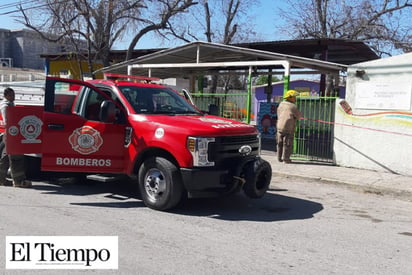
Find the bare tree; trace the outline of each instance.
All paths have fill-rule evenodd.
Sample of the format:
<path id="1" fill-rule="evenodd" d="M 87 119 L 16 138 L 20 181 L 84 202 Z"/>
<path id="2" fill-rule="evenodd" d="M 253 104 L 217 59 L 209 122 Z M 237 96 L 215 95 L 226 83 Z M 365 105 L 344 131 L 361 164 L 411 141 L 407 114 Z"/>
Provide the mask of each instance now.
<path id="1" fill-rule="evenodd" d="M 34 0 L 32 9 L 19 7 L 23 18 L 19 21 L 27 27 L 36 31 L 45 39 L 52 42 L 59 42 L 69 46 L 78 55 L 86 50 L 87 54 L 78 58 L 87 58 L 90 72 L 94 71 L 91 65 L 97 60 L 101 60 L 104 66 L 110 65 L 110 52 L 115 42 L 122 38 L 127 32 L 135 34 L 129 46 L 126 59 L 130 59 L 134 48 L 141 37 L 149 32 L 167 28 L 170 18 L 181 12 L 183 12 L 196 3 L 191 0 L 64 0 Z M 86 44 L 85 48 L 79 46 Z"/>
<path id="2" fill-rule="evenodd" d="M 250 14 L 251 7 L 257 4 L 258 0 L 199 0 L 199 5 L 193 8 L 189 14 L 182 14 L 178 16 L 170 23 L 170 27 L 162 33 L 166 39 L 172 37 L 187 42 L 200 40 L 225 44 L 255 40 L 257 36 L 254 25 L 250 19 L 255 15 Z"/>
<path id="3" fill-rule="evenodd" d="M 126 30 L 129 24 L 134 24 L 142 9 L 146 7 L 143 0 L 137 0 L 133 1 L 125 0 L 68 0 L 64 1 L 50 0 L 33 0 L 34 8 L 28 9 L 19 6 L 23 18 L 19 21 L 27 27 L 36 31 L 45 39 L 52 42 L 59 42 L 77 55 L 86 51 L 86 53 L 82 58 L 87 58 L 90 72 L 93 71 L 92 64 L 97 60 L 101 60 L 104 66 L 110 65 L 110 50 L 115 42 L 119 39 Z"/>
<path id="4" fill-rule="evenodd" d="M 171 28 L 171 19 L 175 16 L 180 13 L 187 12 L 190 7 L 198 3 L 191 0 L 158 0 L 156 1 L 149 1 L 150 5 L 147 10 L 147 13 L 143 14 L 140 18 L 136 18 L 140 23 L 137 29 L 136 28 L 136 33 L 131 41 L 127 51 L 126 60 L 131 59 L 133 50 L 138 42 L 143 36 L 149 32 L 153 31 L 157 31 L 166 30 Z"/>
<path id="5" fill-rule="evenodd" d="M 170 23 L 170 28 L 166 29 L 162 34 L 166 40 L 176 38 L 185 42 L 196 41 L 203 41 L 227 44 L 232 44 L 238 42 L 242 42 L 254 40 L 256 36 L 254 25 L 250 19 L 254 17 L 250 13 L 252 6 L 257 4 L 258 0 L 199 0 L 199 5 L 193 8 L 189 14 L 181 14 L 177 16 Z M 219 83 L 223 84 L 226 93 L 229 86 L 233 86 L 231 83 L 238 81 L 228 74 L 224 76 L 220 76 Z M 211 86 L 210 88 L 211 92 L 216 92 L 218 81 L 218 76 L 212 76 Z"/>
<path id="6" fill-rule="evenodd" d="M 286 20 L 287 25 L 280 28 L 291 36 L 298 39 L 311 38 L 328 38 L 339 39 L 360 40 L 366 42 L 379 56 L 391 55 L 393 51 L 399 49 L 405 52 L 410 51 L 412 43 L 410 13 L 412 6 L 412 1 L 408 0 L 349 0 L 345 1 L 339 0 L 289 0 L 288 11 L 282 10 L 282 14 Z"/>

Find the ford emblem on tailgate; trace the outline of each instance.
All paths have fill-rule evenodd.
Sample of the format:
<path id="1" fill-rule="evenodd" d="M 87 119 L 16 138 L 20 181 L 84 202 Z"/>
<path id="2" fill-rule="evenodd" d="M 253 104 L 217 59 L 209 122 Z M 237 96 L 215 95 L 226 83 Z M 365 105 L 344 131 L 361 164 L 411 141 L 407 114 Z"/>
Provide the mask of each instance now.
<path id="1" fill-rule="evenodd" d="M 240 147 L 239 150 L 238 150 L 241 155 L 249 155 L 252 151 L 252 150 L 251 146 L 247 145 L 244 145 Z"/>

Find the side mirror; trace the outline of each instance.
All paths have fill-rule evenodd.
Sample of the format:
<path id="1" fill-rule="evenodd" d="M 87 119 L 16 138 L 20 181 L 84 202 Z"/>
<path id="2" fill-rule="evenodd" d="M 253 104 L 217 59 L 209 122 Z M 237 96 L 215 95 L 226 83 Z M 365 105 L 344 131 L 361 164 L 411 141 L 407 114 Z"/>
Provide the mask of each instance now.
<path id="1" fill-rule="evenodd" d="M 104 100 L 101 104 L 101 106 L 99 116 L 100 121 L 107 123 L 114 123 L 116 120 L 116 108 L 115 103 L 109 100 Z"/>
<path id="2" fill-rule="evenodd" d="M 186 89 L 182 89 L 181 92 L 186 99 L 188 101 L 193 105 L 195 105 L 193 100 L 190 94 Z"/>

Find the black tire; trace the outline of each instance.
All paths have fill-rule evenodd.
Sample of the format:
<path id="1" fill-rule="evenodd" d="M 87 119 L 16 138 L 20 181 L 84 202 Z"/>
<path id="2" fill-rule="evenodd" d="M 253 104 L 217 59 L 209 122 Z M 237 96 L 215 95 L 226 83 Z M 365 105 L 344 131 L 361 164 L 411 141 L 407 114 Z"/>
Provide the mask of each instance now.
<path id="1" fill-rule="evenodd" d="M 266 161 L 262 159 L 259 159 L 247 164 L 244 171 L 245 175 L 245 179 L 246 181 L 243 187 L 243 189 L 246 195 L 251 198 L 260 198 L 264 196 L 269 187 L 271 180 L 272 174 L 272 170 L 270 164 Z"/>
<path id="2" fill-rule="evenodd" d="M 168 160 L 162 157 L 154 157 L 144 161 L 139 170 L 138 179 L 139 188 L 143 202 L 150 208 L 158 210 L 167 210 L 172 208 L 178 204 L 182 197 L 183 189 L 183 185 L 180 172 L 176 166 Z"/>

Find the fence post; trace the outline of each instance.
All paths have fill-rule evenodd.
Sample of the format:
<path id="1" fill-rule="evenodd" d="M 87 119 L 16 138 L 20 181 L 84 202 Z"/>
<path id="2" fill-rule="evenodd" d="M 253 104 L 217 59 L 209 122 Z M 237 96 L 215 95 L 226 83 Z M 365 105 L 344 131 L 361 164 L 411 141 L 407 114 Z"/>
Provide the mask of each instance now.
<path id="1" fill-rule="evenodd" d="M 250 112 L 251 114 L 251 103 L 252 85 L 252 68 L 250 65 L 249 69 L 248 82 L 247 101 L 247 107 L 246 111 L 247 115 L 246 120 L 247 118 L 247 123 L 250 124 L 251 117 Z"/>
<path id="2" fill-rule="evenodd" d="M 289 89 L 290 85 L 290 65 L 288 62 L 286 67 L 285 65 L 285 71 L 283 79 L 284 83 L 284 90 L 283 94 L 284 96 Z"/>

